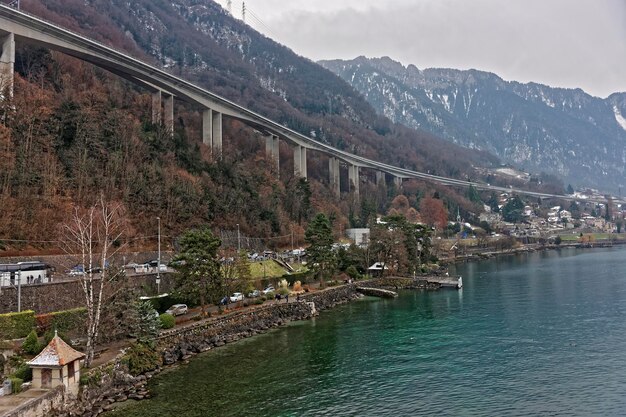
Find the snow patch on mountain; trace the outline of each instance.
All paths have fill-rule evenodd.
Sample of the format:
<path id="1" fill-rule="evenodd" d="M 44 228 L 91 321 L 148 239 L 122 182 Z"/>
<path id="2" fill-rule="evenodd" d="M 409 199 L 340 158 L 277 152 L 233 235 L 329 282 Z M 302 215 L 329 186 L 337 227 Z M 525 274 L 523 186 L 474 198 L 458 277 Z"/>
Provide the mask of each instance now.
<path id="1" fill-rule="evenodd" d="M 613 110 L 614 112 L 615 118 L 618 124 L 626 131 L 626 120 L 617 107 L 618 106 L 613 106 Z"/>

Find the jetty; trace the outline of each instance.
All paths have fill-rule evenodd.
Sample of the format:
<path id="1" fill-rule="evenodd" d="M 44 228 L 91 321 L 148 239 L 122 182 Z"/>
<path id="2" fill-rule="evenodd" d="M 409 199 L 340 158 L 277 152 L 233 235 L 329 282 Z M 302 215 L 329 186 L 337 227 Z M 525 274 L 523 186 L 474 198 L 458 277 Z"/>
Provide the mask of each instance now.
<path id="1" fill-rule="evenodd" d="M 397 293 L 393 291 L 379 288 L 363 287 L 357 287 L 356 290 L 358 292 L 365 295 L 378 297 L 385 298 L 392 298 L 399 297 Z"/>
<path id="2" fill-rule="evenodd" d="M 445 276 L 441 277 L 435 276 L 430 277 L 418 278 L 418 282 L 425 282 L 428 287 L 445 288 L 452 288 L 461 289 L 463 285 L 462 278 L 461 276 L 455 277 Z"/>

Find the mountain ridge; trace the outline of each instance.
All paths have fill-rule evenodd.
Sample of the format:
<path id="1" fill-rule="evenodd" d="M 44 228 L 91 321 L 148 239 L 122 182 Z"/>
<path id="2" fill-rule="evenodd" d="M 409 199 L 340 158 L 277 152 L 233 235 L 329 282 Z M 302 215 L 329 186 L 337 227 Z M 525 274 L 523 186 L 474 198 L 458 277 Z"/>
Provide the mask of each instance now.
<path id="1" fill-rule="evenodd" d="M 387 57 L 379 58 L 360 57 L 347 61 L 341 60 L 319 61 L 322 65 L 338 74 L 361 92 L 377 111 L 395 122 L 426 130 L 464 147 L 489 151 L 508 162 L 532 172 L 545 172 L 557 175 L 578 186 L 607 187 L 614 191 L 621 187 L 626 166 L 626 93 L 615 93 L 604 99 L 591 96 L 580 89 L 554 88 L 538 83 L 523 83 L 505 80 L 493 73 L 475 70 L 436 69 L 432 68 L 421 70 L 412 64 L 406 66 Z"/>

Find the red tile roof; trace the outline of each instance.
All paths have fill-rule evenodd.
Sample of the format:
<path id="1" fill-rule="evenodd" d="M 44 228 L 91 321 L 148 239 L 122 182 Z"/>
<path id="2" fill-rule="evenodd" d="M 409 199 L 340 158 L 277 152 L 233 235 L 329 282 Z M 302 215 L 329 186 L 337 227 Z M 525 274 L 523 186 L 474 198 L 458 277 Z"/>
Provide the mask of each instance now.
<path id="1" fill-rule="evenodd" d="M 46 347 L 43 351 L 26 364 L 33 366 L 63 366 L 76 360 L 84 358 L 85 354 L 75 350 L 65 342 L 57 335 L 55 336 Z"/>

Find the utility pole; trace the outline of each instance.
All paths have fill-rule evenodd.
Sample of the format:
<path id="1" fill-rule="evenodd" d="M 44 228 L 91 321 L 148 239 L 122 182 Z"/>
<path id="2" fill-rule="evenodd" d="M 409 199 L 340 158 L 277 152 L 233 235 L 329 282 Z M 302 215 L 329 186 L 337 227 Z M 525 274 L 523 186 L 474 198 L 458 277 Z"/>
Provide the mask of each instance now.
<path id="1" fill-rule="evenodd" d="M 238 251 L 238 255 L 241 250 L 240 237 L 240 227 L 238 223 L 237 225 L 237 235 Z"/>
<path id="2" fill-rule="evenodd" d="M 17 295 L 18 293 L 17 306 L 17 311 L 20 312 L 21 312 L 21 270 L 18 270 L 17 285 L 17 290 L 18 288 Z"/>
<path id="3" fill-rule="evenodd" d="M 245 2 L 242 2 L 242 19 L 245 24 L 246 21 L 246 7 Z"/>
<path id="4" fill-rule="evenodd" d="M 157 288 L 157 295 L 160 294 L 160 272 L 161 266 L 160 268 L 161 262 L 161 243 L 160 234 L 161 236 L 160 229 L 161 231 L 160 222 L 160 217 L 157 217 L 158 225 L 158 251 L 157 272 L 157 276 L 156 280 Z"/>

